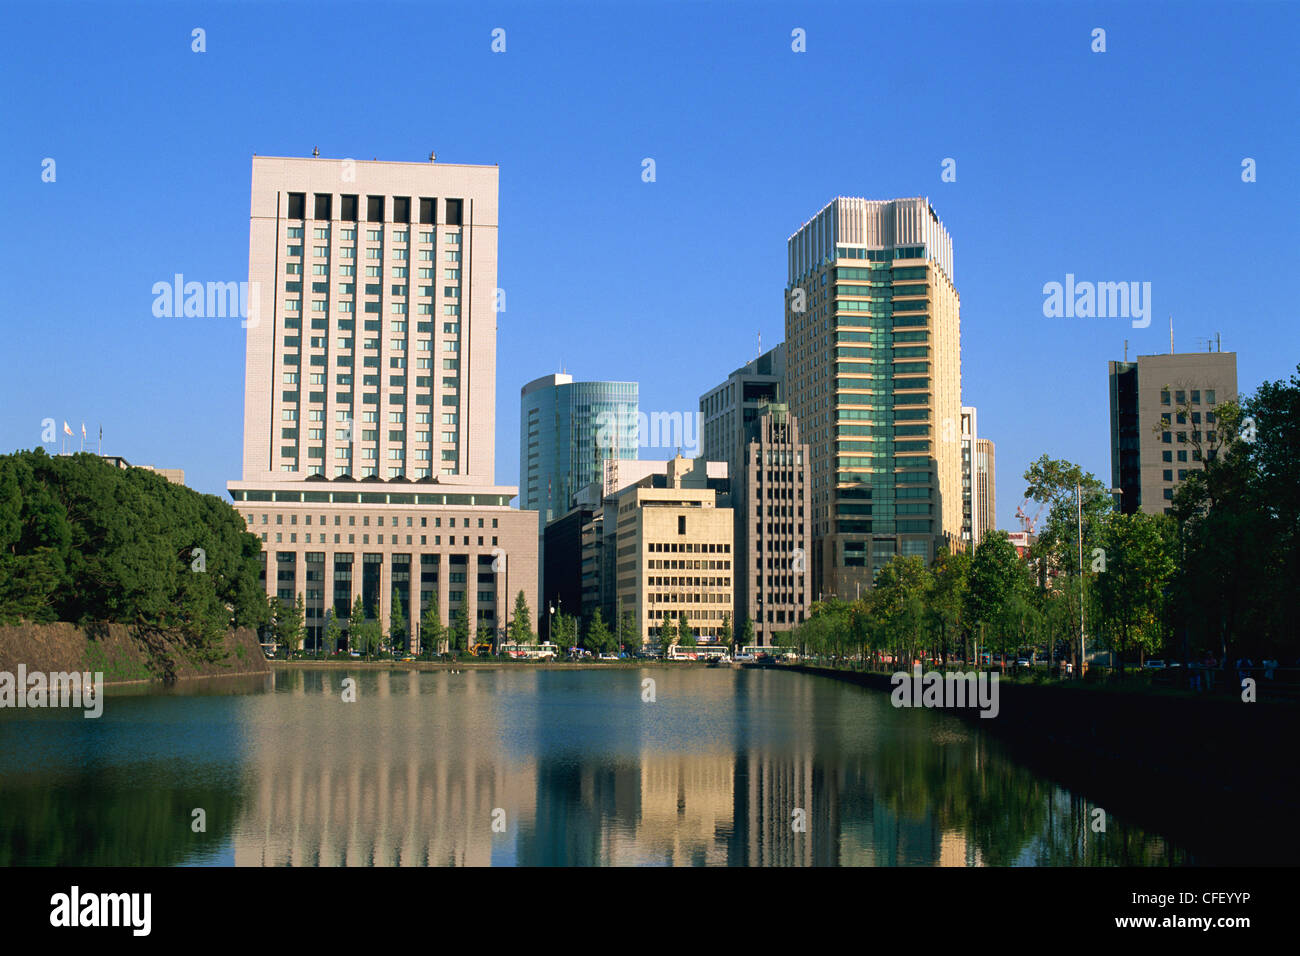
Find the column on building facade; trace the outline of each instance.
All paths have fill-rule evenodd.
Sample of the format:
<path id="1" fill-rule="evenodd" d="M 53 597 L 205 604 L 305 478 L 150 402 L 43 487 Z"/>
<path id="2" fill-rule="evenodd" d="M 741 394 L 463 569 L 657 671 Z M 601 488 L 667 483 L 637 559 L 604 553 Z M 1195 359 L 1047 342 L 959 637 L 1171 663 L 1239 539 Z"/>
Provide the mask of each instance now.
<path id="1" fill-rule="evenodd" d="M 324 557 L 322 588 L 321 644 L 327 651 L 332 653 L 335 649 L 326 645 L 329 621 L 336 616 L 334 597 L 334 552 L 326 547 L 324 543 L 329 535 L 322 535 L 322 545 Z"/>
<path id="2" fill-rule="evenodd" d="M 379 609 L 381 629 L 385 636 L 391 633 L 392 587 L 392 572 L 391 563 L 393 559 L 393 552 L 380 552 L 383 559 L 379 563 L 380 570 L 379 577 Z"/>
<path id="3" fill-rule="evenodd" d="M 423 573 L 422 554 L 421 550 L 413 550 L 411 554 L 410 575 L 408 638 L 413 656 L 423 651 L 423 635 L 421 625 L 424 610 L 422 577 Z"/>
<path id="4" fill-rule="evenodd" d="M 472 648 L 476 642 L 479 623 L 477 615 L 478 607 L 477 595 L 479 567 L 478 560 L 479 553 L 476 547 L 471 546 L 467 558 L 467 563 L 465 601 L 468 632 L 466 639 L 467 648 Z"/>
<path id="5" fill-rule="evenodd" d="M 494 635 L 494 644 L 498 644 L 506 639 L 505 628 L 509 615 L 513 610 L 513 605 L 510 601 L 509 590 L 509 557 L 503 549 L 499 554 L 494 553 L 494 560 L 497 565 L 494 576 L 495 618 L 493 631 Z"/>
<path id="6" fill-rule="evenodd" d="M 450 552 L 441 552 L 438 565 L 438 580 L 437 584 L 438 592 L 439 613 L 444 629 L 444 635 L 451 622 L 451 616 L 449 601 Z M 438 650 L 445 651 L 449 645 L 444 636 L 443 646 Z"/>

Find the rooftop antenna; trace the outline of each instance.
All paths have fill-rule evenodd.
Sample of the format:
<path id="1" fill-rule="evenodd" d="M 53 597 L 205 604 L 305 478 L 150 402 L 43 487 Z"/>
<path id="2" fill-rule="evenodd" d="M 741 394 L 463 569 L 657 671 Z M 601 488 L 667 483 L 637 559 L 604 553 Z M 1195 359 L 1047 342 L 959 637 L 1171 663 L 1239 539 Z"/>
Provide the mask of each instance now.
<path id="1" fill-rule="evenodd" d="M 1170 314 L 1169 317 L 1170 341 L 1170 354 L 1174 355 L 1174 328 L 1172 314 Z"/>
<path id="2" fill-rule="evenodd" d="M 762 356 L 762 350 L 761 329 L 758 333 L 758 356 Z"/>
<path id="3" fill-rule="evenodd" d="M 1123 358 L 1124 363 L 1127 363 L 1128 344 L 1128 340 L 1126 338 L 1124 341 L 1124 360 Z"/>
<path id="4" fill-rule="evenodd" d="M 434 163 L 436 160 L 436 153 L 431 150 L 429 154 L 429 162 Z"/>
<path id="5" fill-rule="evenodd" d="M 1221 352 L 1221 338 L 1220 333 L 1216 332 L 1215 338 L 1216 342 L 1216 352 Z"/>
<path id="6" fill-rule="evenodd" d="M 319 148 L 314 146 L 313 151 L 313 157 L 319 157 Z"/>

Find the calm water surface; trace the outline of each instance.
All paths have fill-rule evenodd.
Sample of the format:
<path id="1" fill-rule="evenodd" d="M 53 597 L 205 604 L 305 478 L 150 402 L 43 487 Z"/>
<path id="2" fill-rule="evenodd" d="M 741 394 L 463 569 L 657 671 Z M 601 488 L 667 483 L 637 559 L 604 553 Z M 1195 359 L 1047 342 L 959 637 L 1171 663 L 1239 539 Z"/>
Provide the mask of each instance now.
<path id="1" fill-rule="evenodd" d="M 188 684 L 178 690 L 109 694 L 101 719 L 85 720 L 79 711 L 0 711 L 0 864 L 163 865 L 1163 865 L 1193 861 L 1185 850 L 1109 815 L 1105 834 L 1090 833 L 1083 799 L 1028 770 L 977 729 L 939 712 L 893 709 L 888 695 L 822 678 L 780 671 L 695 668 L 548 670 L 517 668 L 463 672 L 356 671 L 357 702 L 342 701 L 342 671 L 280 671 L 265 679 Z M 194 809 L 204 810 L 207 832 L 193 832 Z M 655 680 L 655 701 L 643 701 L 643 679 Z"/>

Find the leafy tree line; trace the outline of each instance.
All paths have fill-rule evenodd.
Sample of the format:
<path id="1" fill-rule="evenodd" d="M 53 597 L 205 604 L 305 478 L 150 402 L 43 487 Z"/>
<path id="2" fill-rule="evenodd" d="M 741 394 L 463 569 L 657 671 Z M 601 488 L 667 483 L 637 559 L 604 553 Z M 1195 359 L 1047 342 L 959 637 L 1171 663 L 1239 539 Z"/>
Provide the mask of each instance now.
<path id="1" fill-rule="evenodd" d="M 1052 659 L 1078 661 L 1081 616 L 1089 650 L 1113 650 L 1122 670 L 1125 661 L 1157 654 L 1188 660 L 1274 657 L 1291 663 L 1300 652 L 1290 604 L 1300 592 L 1300 377 L 1265 384 L 1252 397 L 1216 407 L 1216 421 L 1187 426 L 1190 441 L 1176 445 L 1205 467 L 1190 470 L 1173 495 L 1170 514 L 1121 514 L 1108 487 L 1074 463 L 1042 456 L 1025 471 L 1026 497 L 1048 508 L 1036 542 L 1022 560 L 1004 532 L 987 533 L 972 554 L 941 552 L 928 568 L 920 557 L 897 556 L 877 572 L 873 589 L 852 603 L 833 599 L 813 603 L 807 621 L 779 636 L 782 643 L 813 654 L 862 660 L 973 659 L 976 648 L 1012 656 L 1042 648 Z M 1194 423 L 1192 406 L 1172 410 Z M 1144 424 L 1168 430 L 1168 421 Z"/>
<path id="2" fill-rule="evenodd" d="M 201 494 L 141 468 L 119 469 L 90 453 L 52 457 L 40 449 L 0 456 L 0 622 L 120 623 L 175 632 L 197 649 L 212 649 L 231 627 L 257 627 L 267 621 L 268 611 L 259 577 L 260 541 L 247 531 L 240 515 L 220 497 Z"/>

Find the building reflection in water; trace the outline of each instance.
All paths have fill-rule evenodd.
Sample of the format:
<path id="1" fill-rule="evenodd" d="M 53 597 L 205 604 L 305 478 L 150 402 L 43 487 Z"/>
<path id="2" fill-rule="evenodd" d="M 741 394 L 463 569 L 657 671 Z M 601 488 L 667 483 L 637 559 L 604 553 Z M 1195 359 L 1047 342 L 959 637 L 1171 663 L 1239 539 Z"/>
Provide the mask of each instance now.
<path id="1" fill-rule="evenodd" d="M 235 838 L 236 865 L 551 865 L 950 866 L 1185 862 L 1161 840 L 1112 822 L 1105 842 L 1086 832 L 1087 805 L 1006 758 L 983 735 L 944 715 L 895 711 L 886 697 L 822 680 L 779 673 L 698 669 L 608 672 L 511 670 L 460 673 L 358 672 L 358 702 L 341 702 L 341 674 L 333 671 L 279 672 L 276 693 L 244 699 L 252 784 Z M 655 703 L 641 700 L 641 681 L 648 673 L 658 681 Z M 492 825 L 504 813 L 501 833 Z"/>

